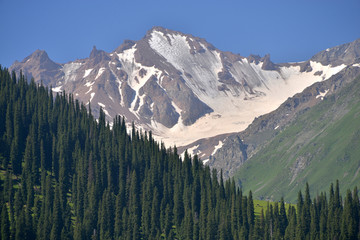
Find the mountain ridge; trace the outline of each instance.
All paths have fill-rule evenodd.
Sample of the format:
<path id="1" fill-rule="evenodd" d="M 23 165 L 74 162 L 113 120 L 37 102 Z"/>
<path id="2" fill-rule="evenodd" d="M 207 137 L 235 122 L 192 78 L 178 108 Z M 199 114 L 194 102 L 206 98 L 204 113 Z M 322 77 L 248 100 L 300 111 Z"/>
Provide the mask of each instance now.
<path id="1" fill-rule="evenodd" d="M 252 55 L 246 58 L 234 53 L 220 51 L 204 39 L 160 27 L 154 27 L 139 41 L 126 40 L 111 53 L 93 48 L 88 58 L 68 62 L 38 69 L 36 63 L 16 62 L 10 69 L 18 72 L 21 68 L 26 76 L 34 77 L 35 81 L 51 86 L 55 92 L 64 90 L 83 102 L 91 104 L 93 115 L 98 116 L 100 107 L 104 110 L 109 121 L 117 114 L 124 115 L 129 123 L 134 121 L 138 127 L 153 131 L 153 136 L 169 145 L 184 146 L 199 139 L 244 130 L 254 118 L 276 109 L 283 101 L 317 81 L 321 81 L 340 71 L 344 64 L 334 67 L 326 66 L 310 60 L 305 63 L 288 63 L 276 64 L 270 61 L 270 54 L 263 57 Z"/>

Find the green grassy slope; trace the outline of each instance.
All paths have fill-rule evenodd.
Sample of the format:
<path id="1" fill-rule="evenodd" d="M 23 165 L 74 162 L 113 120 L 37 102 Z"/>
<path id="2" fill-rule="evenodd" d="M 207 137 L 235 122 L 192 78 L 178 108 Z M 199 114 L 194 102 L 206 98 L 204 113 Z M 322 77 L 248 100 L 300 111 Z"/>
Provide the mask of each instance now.
<path id="1" fill-rule="evenodd" d="M 270 205 L 275 206 L 275 202 L 273 202 L 262 200 L 254 199 L 254 212 L 256 217 L 260 217 L 262 210 L 266 215 L 266 211 L 269 206 Z M 290 205 L 295 207 L 296 209 L 296 205 L 295 204 L 285 203 L 285 208 L 287 212 L 288 210 Z M 280 208 L 280 202 L 278 202 L 279 206 Z"/>
<path id="2" fill-rule="evenodd" d="M 360 87 L 360 77 L 344 88 L 337 94 L 326 97 L 321 103 L 299 115 L 298 119 L 284 129 L 271 141 L 247 161 L 235 176 L 239 180 L 244 191 L 252 190 L 255 198 L 278 200 L 283 196 L 286 201 L 295 202 L 299 190 L 308 182 L 313 197 L 322 191 L 328 192 L 329 184 L 339 179 L 343 194 L 348 188 L 352 189 L 355 185 L 360 186 Z"/>

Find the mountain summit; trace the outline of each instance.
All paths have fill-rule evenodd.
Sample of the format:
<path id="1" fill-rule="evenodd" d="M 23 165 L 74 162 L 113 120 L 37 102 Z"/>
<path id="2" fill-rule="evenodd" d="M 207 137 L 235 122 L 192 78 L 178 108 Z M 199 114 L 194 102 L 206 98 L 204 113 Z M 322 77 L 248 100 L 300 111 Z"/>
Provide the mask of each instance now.
<path id="1" fill-rule="evenodd" d="M 134 121 L 136 125 L 146 130 L 151 130 L 156 138 L 170 145 L 185 145 L 201 138 L 243 130 L 252 122 L 254 118 L 274 110 L 289 97 L 301 91 L 313 83 L 327 79 L 348 65 L 351 54 L 359 55 L 353 42 L 347 47 L 338 47 L 326 50 L 323 55 L 315 56 L 307 62 L 278 64 L 271 62 L 269 54 L 263 57 L 252 55 L 246 58 L 236 54 L 221 51 L 203 39 L 179 32 L 159 27 L 154 27 L 146 33 L 143 39 L 136 41 L 127 40 L 110 54 L 94 47 L 89 58 L 77 60 L 63 64 L 55 63 L 48 58 L 45 52 L 37 51 L 20 62 L 16 62 L 9 70 L 22 71 L 25 75 L 52 87 L 55 92 L 64 91 L 72 93 L 74 97 L 87 104 L 91 103 L 92 112 L 97 116 L 102 107 L 109 121 L 118 114 L 125 116 L 128 122 Z M 348 49 L 353 53 L 341 54 Z M 339 56 L 335 61 L 333 55 Z"/>

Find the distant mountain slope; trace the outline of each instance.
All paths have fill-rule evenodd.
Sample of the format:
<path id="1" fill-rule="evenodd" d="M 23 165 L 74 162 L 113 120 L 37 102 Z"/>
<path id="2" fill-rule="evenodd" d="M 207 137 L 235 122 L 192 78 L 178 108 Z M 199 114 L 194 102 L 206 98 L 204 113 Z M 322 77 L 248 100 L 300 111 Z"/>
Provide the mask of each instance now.
<path id="1" fill-rule="evenodd" d="M 255 153 L 268 141 L 272 139 L 281 129 L 294 120 L 298 113 L 314 106 L 320 102 L 324 96 L 334 93 L 338 90 L 338 85 L 354 79 L 356 70 L 351 70 L 345 69 L 334 75 L 327 75 L 322 71 L 318 72 L 313 69 L 313 60 L 319 61 L 323 64 L 330 64 L 327 66 L 342 66 L 346 65 L 355 67 L 360 65 L 360 39 L 356 41 L 325 50 L 317 54 L 309 60 L 300 64 L 300 68 L 304 71 L 310 71 L 317 75 L 322 75 L 323 80 L 314 84 L 290 98 L 283 103 L 275 110 L 267 114 L 257 116 L 253 122 L 243 131 L 224 135 L 219 135 L 214 137 L 201 139 L 183 147 L 189 149 L 190 154 L 197 154 L 203 159 L 210 160 L 206 162 L 212 167 L 223 170 L 225 177 L 231 177 L 243 163 Z M 299 77 L 299 82 L 303 79 Z"/>
<path id="2" fill-rule="evenodd" d="M 242 131 L 257 117 L 276 109 L 284 101 L 313 83 L 327 79 L 347 66 L 347 62 L 338 62 L 334 65 L 332 60 L 325 62 L 318 58 L 301 63 L 273 64 L 269 55 L 262 57 L 252 55 L 246 58 L 236 54 L 221 51 L 203 39 L 186 34 L 155 26 L 139 41 L 127 40 L 110 54 L 94 48 L 88 58 L 73 61 L 63 64 L 54 63 L 44 51 L 38 50 L 20 62 L 15 62 L 9 70 L 22 71 L 25 75 L 52 87 L 55 92 L 66 91 L 84 103 L 90 104 L 94 115 L 97 117 L 101 106 L 110 122 L 117 114 L 124 115 L 130 124 L 133 120 L 140 129 L 151 130 L 156 138 L 170 145 L 184 146 L 199 139 L 212 137 L 216 135 Z"/>
<path id="3" fill-rule="evenodd" d="M 280 124 L 272 127 L 275 131 L 265 130 L 263 134 L 271 135 L 264 147 L 260 147 L 239 169 L 235 176 L 238 181 L 245 191 L 251 189 L 256 197 L 277 200 L 284 196 L 286 201 L 295 201 L 298 192 L 307 181 L 314 195 L 322 191 L 326 191 L 329 183 L 338 179 L 343 187 L 343 190 L 360 185 L 360 94 L 360 66 L 347 68 L 327 81 L 315 84 L 304 91 L 301 96 L 310 96 L 313 89 L 321 90 L 315 98 L 321 100 L 312 106 L 311 101 L 297 113 L 294 119 L 284 126 Z M 274 114 L 281 115 L 280 111 L 295 102 L 302 94 L 298 94 L 284 103 Z M 271 123 L 272 117 L 268 116 L 261 120 L 267 124 Z M 256 134 L 249 137 L 256 137 Z"/>

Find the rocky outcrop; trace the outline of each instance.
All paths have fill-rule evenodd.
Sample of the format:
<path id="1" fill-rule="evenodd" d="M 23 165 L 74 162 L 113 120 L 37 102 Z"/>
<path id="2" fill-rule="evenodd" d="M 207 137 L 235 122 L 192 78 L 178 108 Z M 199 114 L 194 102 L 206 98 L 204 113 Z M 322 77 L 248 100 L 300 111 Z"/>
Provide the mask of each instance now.
<path id="1" fill-rule="evenodd" d="M 96 46 L 93 46 L 93 48 L 90 54 L 89 59 L 89 63 L 93 66 L 102 62 L 107 62 L 111 59 L 110 58 L 106 52 L 102 50 L 97 50 Z"/>
<path id="2" fill-rule="evenodd" d="M 261 60 L 263 62 L 262 67 L 263 70 L 278 70 L 279 68 L 279 66 L 277 65 L 272 62 L 271 62 L 270 58 L 270 54 L 266 54 Z"/>
<path id="3" fill-rule="evenodd" d="M 198 119 L 208 113 L 213 111 L 211 108 L 201 101 L 200 101 L 186 84 L 182 77 L 178 75 L 173 77 L 167 76 L 162 77 L 162 85 L 170 97 L 179 108 L 182 109 L 181 116 L 184 125 L 190 125 L 194 123 Z"/>
<path id="4" fill-rule="evenodd" d="M 37 50 L 20 62 L 16 61 L 10 68 L 10 70 L 19 73 L 21 69 L 21 71 L 30 82 L 31 77 L 37 82 L 41 82 L 45 85 L 56 85 L 56 80 L 63 77 L 64 73 L 61 71 L 62 65 L 54 62 L 50 59 L 45 51 L 41 50 Z"/>
<path id="5" fill-rule="evenodd" d="M 124 42 L 116 49 L 115 50 L 116 53 L 120 53 L 133 47 L 136 43 L 135 41 L 129 40 L 124 40 Z"/>
<path id="6" fill-rule="evenodd" d="M 142 111 L 146 111 L 150 122 L 152 117 L 155 121 L 162 123 L 165 127 L 171 127 L 175 125 L 178 121 L 179 115 L 171 104 L 171 100 L 164 90 L 157 84 L 158 80 L 155 76 L 151 76 L 151 77 L 146 83 L 140 90 L 139 93 L 145 95 L 144 102 L 144 107 Z"/>
<path id="7" fill-rule="evenodd" d="M 215 155 L 210 157 L 208 164 L 210 167 L 223 170 L 223 176 L 226 178 L 233 176 L 236 171 L 248 158 L 247 154 L 248 150 L 248 145 L 244 143 L 242 139 L 238 135 L 228 136 L 224 144 L 220 149 L 216 151 Z M 233 160 L 236 159 L 236 161 Z"/>
<path id="8" fill-rule="evenodd" d="M 354 41 L 353 42 L 341 45 L 322 51 L 315 55 L 311 58 L 311 61 L 314 61 L 322 63 L 323 65 L 327 65 L 338 66 L 343 64 L 348 65 L 350 65 L 356 63 L 360 63 L 360 39 L 358 39 Z"/>

